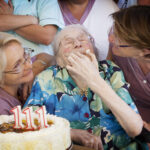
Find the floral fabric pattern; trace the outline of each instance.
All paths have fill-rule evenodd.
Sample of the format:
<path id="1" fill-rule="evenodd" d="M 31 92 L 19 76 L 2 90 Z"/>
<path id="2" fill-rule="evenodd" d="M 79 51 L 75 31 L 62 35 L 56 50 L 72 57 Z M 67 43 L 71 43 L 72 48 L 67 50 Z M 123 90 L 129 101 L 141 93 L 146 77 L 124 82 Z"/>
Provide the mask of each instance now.
<path id="1" fill-rule="evenodd" d="M 102 142 L 105 150 L 109 149 L 114 150 L 137 150 L 139 144 L 136 140 L 129 137 L 122 128 L 112 113 L 108 108 L 103 102 L 99 96 L 94 93 L 89 89 L 88 90 L 87 97 L 85 94 L 81 95 L 80 90 L 70 76 L 65 68 L 61 68 L 57 66 L 51 66 L 37 76 L 34 82 L 31 93 L 24 107 L 29 106 L 40 106 L 45 105 L 48 113 L 52 114 L 68 119 L 70 122 L 71 128 L 81 129 L 86 130 L 96 135 L 101 136 Z M 100 61 L 99 64 L 99 69 L 100 75 L 112 88 L 133 110 L 137 112 L 136 107 L 131 98 L 128 92 L 129 85 L 125 82 L 123 74 L 120 68 L 110 61 Z M 144 146 L 144 150 L 146 149 L 145 144 L 140 144 L 140 146 Z"/>

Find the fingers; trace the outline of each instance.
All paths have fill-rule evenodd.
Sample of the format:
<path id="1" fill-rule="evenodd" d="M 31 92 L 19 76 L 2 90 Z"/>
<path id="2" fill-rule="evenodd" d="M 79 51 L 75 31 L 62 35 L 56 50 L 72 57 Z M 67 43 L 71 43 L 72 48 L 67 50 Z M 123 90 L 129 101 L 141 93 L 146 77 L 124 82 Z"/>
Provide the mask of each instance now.
<path id="1" fill-rule="evenodd" d="M 102 142 L 100 136 L 96 138 L 98 138 L 98 150 L 103 150 L 103 147 Z"/>
<path id="2" fill-rule="evenodd" d="M 8 3 L 8 5 L 11 7 L 9 8 L 13 8 L 13 6 L 11 0 L 9 0 Z"/>
<path id="3" fill-rule="evenodd" d="M 32 86 L 32 82 L 30 82 L 25 84 L 24 83 L 23 90 L 23 99 L 26 100 L 28 96 L 31 92 Z"/>
<path id="4" fill-rule="evenodd" d="M 74 53 L 72 53 L 68 58 L 68 60 L 71 65 L 75 65 L 80 64 L 86 61 L 87 63 L 89 61 L 88 57 L 78 52 Z"/>
<path id="5" fill-rule="evenodd" d="M 23 99 L 26 100 L 28 93 L 28 87 L 29 86 L 25 85 L 23 87 Z"/>
<path id="6" fill-rule="evenodd" d="M 77 56 L 76 57 L 73 53 L 72 55 L 68 57 L 68 60 L 71 65 L 72 66 L 76 64 Z"/>
<path id="7" fill-rule="evenodd" d="M 6 6 L 7 4 L 4 0 L 0 0 L 1 5 Z"/>

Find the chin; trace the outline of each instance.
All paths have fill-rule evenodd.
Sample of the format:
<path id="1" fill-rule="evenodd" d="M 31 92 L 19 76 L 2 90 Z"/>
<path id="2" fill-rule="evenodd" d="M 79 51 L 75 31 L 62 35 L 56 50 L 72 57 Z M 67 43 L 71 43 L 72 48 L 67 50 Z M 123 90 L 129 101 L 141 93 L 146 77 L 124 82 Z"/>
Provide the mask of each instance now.
<path id="1" fill-rule="evenodd" d="M 34 78 L 33 72 L 29 72 L 31 73 L 25 75 L 25 76 L 22 77 L 22 83 L 26 83 L 32 81 Z"/>

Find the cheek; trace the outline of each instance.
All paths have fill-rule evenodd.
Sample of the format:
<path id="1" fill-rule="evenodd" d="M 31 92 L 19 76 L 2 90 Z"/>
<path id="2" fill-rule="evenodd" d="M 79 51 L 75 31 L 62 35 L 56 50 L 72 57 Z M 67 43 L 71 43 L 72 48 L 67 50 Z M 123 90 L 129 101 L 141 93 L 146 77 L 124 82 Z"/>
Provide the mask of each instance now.
<path id="1" fill-rule="evenodd" d="M 114 55 L 124 57 L 124 55 L 118 48 L 114 47 L 112 47 L 112 52 Z"/>
<path id="2" fill-rule="evenodd" d="M 66 48 L 62 51 L 66 54 L 66 53 L 70 53 L 71 51 L 71 49 L 70 48 Z"/>
<path id="3" fill-rule="evenodd" d="M 21 84 L 29 82 L 33 80 L 34 76 L 33 77 L 33 72 L 29 72 L 31 73 L 25 75 L 25 76 L 20 77 L 19 84 Z"/>
<path id="4" fill-rule="evenodd" d="M 20 84 L 21 78 L 22 77 L 18 74 L 19 75 L 16 74 L 14 75 L 4 77 L 4 84 L 11 85 L 16 85 Z"/>

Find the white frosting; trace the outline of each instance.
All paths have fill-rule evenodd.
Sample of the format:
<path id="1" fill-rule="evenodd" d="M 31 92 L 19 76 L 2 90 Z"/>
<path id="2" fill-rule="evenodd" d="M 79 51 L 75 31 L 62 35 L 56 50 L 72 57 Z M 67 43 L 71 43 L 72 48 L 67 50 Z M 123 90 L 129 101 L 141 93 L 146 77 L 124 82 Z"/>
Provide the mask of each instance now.
<path id="1" fill-rule="evenodd" d="M 37 131 L 31 131 L 20 133 L 13 132 L 9 132 L 4 134 L 0 132 L 0 150 L 43 150 L 65 150 L 70 147 L 71 143 L 70 130 L 70 126 L 69 122 L 65 119 L 51 115 L 47 115 L 47 120 L 52 120 L 53 124 L 50 127 L 41 129 Z M 13 116 L 9 116 L 3 115 L 1 116 L 0 117 L 0 124 L 9 122 L 14 121 Z M 34 117 L 37 118 L 36 114 Z"/>

